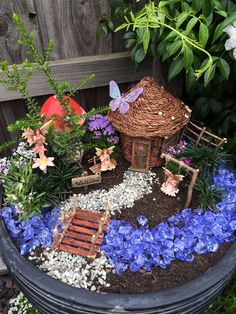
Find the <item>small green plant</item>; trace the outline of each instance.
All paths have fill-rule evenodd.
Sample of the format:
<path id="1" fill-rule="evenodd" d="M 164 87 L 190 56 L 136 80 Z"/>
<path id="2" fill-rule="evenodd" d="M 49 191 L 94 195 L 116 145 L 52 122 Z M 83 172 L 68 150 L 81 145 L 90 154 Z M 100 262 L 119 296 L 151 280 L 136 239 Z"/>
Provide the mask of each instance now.
<path id="1" fill-rule="evenodd" d="M 180 166 L 174 162 L 172 161 L 168 161 L 168 164 L 167 162 L 165 167 L 174 174 L 180 175 L 184 175 L 186 174 L 186 170 L 185 168 Z"/>
<path id="2" fill-rule="evenodd" d="M 93 79 L 94 75 L 90 75 L 77 85 L 73 87 L 66 81 L 59 83 L 52 73 L 49 63 L 50 54 L 53 48 L 53 41 L 50 40 L 47 47 L 44 52 L 40 53 L 37 49 L 33 31 L 28 34 L 18 15 L 14 14 L 12 15 L 13 20 L 20 31 L 22 37 L 19 41 L 19 45 L 26 45 L 28 57 L 35 63 L 30 62 L 27 58 L 20 66 L 15 64 L 10 67 L 6 61 L 0 62 L 0 66 L 2 70 L 2 76 L 0 83 L 10 90 L 17 90 L 25 101 L 27 106 L 28 112 L 25 118 L 17 121 L 17 122 L 8 126 L 8 130 L 12 132 L 21 131 L 28 128 L 32 128 L 36 129 L 40 127 L 44 121 L 45 117 L 40 115 L 40 109 L 36 100 L 29 95 L 27 88 L 28 83 L 35 69 L 43 72 L 48 82 L 63 108 L 63 120 L 65 125 L 69 125 L 71 130 L 71 136 L 67 136 L 66 142 L 67 144 L 64 150 L 66 154 L 68 146 L 72 148 L 75 142 L 75 136 L 77 140 L 76 144 L 84 135 L 83 127 L 79 123 L 80 119 L 85 118 L 77 115 L 69 106 L 69 97 L 72 96 L 79 90 L 89 81 Z M 56 133 L 50 133 L 52 137 L 57 137 L 54 144 L 65 142 L 64 137 L 65 136 L 64 132 Z M 9 141 L 8 145 L 2 146 L 1 148 L 7 148 L 12 144 Z M 63 97 L 67 91 L 68 97 Z M 62 149 L 62 143 L 58 149 Z"/>
<path id="3" fill-rule="evenodd" d="M 21 37 L 18 44 L 26 46 L 29 60 L 25 60 L 22 65 L 15 65 L 9 66 L 6 61 L 2 61 L 0 64 L 2 70 L 0 83 L 10 90 L 16 90 L 20 92 L 27 105 L 28 112 L 25 118 L 17 121 L 15 123 L 8 126 L 8 130 L 14 132 L 18 131 L 23 132 L 22 137 L 14 155 L 11 159 L 9 168 L 7 174 L 1 174 L 5 195 L 4 201 L 14 205 L 19 213 L 27 219 L 32 215 L 39 213 L 44 208 L 49 208 L 57 204 L 61 200 L 68 196 L 70 192 L 70 187 L 71 179 L 81 173 L 81 168 L 78 157 L 83 155 L 83 145 L 86 129 L 81 120 L 86 120 L 91 116 L 101 112 L 106 112 L 108 107 L 94 109 L 79 116 L 70 106 L 70 98 L 90 80 L 94 77 L 93 73 L 77 85 L 72 88 L 68 82 L 60 82 L 54 77 L 49 64 L 50 54 L 53 48 L 53 41 L 50 40 L 47 47 L 44 52 L 38 52 L 33 32 L 28 33 L 20 19 L 16 14 L 13 14 L 13 20 L 20 31 Z M 62 115 L 60 118 L 60 129 L 55 128 L 56 120 L 53 116 L 49 122 L 44 116 L 40 114 L 40 108 L 36 100 L 30 96 L 27 90 L 28 83 L 35 69 L 43 72 L 58 101 L 62 108 Z M 13 140 L 0 146 L 0 150 L 6 149 L 15 144 L 18 140 Z M 31 155 L 29 159 L 23 157 Z"/>
<path id="4" fill-rule="evenodd" d="M 181 153 L 179 157 L 189 158 L 192 162 L 195 168 L 199 168 L 200 170 L 200 174 L 201 178 L 206 178 L 214 174 L 214 171 L 223 163 L 229 160 L 230 156 L 224 150 L 215 148 L 211 146 L 199 145 L 191 144 L 186 147 L 183 153 Z"/>
<path id="5" fill-rule="evenodd" d="M 17 297 L 14 298 L 10 300 L 8 314 L 40 314 L 38 310 L 33 306 L 23 294 L 24 293 L 20 292 Z"/>
<path id="6" fill-rule="evenodd" d="M 236 313 L 236 273 L 234 273 L 234 274 L 226 288 L 225 288 L 223 292 L 210 306 L 204 313 L 205 314 L 224 314 L 222 313 L 228 314 L 232 314 Z"/>
<path id="7" fill-rule="evenodd" d="M 221 199 L 222 201 L 223 194 L 222 190 L 218 187 L 213 186 L 209 177 L 205 177 L 205 178 L 202 177 L 197 180 L 194 188 L 200 193 L 199 202 L 198 206 L 206 211 L 209 207 L 212 210 L 216 210 L 216 205 Z"/>
<path id="8" fill-rule="evenodd" d="M 4 186 L 5 196 L 4 200 L 7 204 L 11 204 L 15 205 L 17 211 L 20 215 L 27 218 L 33 214 L 39 213 L 42 208 L 47 204 L 43 204 L 43 197 L 46 192 L 36 193 L 35 187 L 37 184 L 38 176 L 34 173 L 32 168 L 33 160 L 31 159 L 27 160 L 22 164 L 18 168 L 13 159 L 11 159 L 9 170 L 7 175 L 0 174 L 0 178 L 4 180 Z"/>

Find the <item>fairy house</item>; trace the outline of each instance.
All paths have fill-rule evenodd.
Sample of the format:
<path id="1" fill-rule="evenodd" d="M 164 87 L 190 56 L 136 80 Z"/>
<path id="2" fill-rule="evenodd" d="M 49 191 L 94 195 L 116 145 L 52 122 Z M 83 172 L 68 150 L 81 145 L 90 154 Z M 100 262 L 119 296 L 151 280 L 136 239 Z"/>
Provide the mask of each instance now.
<path id="1" fill-rule="evenodd" d="M 132 88 L 131 91 L 139 87 L 143 88 L 142 94 L 134 102 L 129 103 L 130 107 L 129 111 L 125 114 L 121 114 L 118 110 L 109 112 L 109 118 L 114 128 L 120 132 L 120 139 L 122 152 L 126 160 L 130 161 L 133 168 L 139 169 L 146 171 L 149 167 L 155 167 L 163 165 L 163 160 L 160 155 L 166 152 L 167 147 L 176 144 L 182 129 L 189 122 L 191 111 L 188 106 L 184 105 L 179 99 L 173 96 L 161 86 L 159 86 L 151 77 L 146 77 L 140 81 L 137 85 Z"/>

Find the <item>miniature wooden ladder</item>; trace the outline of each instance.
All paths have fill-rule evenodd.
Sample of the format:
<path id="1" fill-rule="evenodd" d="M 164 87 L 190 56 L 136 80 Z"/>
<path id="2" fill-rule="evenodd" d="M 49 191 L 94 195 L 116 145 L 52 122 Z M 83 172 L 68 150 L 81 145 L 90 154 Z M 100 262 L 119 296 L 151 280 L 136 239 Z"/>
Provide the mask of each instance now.
<path id="1" fill-rule="evenodd" d="M 77 209 L 69 224 L 67 230 L 63 231 L 61 237 L 58 242 L 54 240 L 52 247 L 55 249 L 75 254 L 93 259 L 95 259 L 97 255 L 100 251 L 100 247 L 102 243 L 104 236 L 104 231 L 107 230 L 107 227 L 109 220 L 108 210 L 106 209 L 105 215 L 95 212 L 85 210 Z"/>

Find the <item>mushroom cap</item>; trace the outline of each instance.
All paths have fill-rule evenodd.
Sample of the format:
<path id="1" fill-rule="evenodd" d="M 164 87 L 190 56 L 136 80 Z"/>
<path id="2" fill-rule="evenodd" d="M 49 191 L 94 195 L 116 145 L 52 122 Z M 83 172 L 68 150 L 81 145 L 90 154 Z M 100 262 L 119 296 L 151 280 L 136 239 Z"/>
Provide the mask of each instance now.
<path id="1" fill-rule="evenodd" d="M 187 105 L 186 107 L 182 101 L 172 95 L 162 87 L 157 84 L 151 77 L 146 77 L 125 94 L 139 87 L 143 87 L 143 92 L 134 102 L 130 103 L 130 110 L 125 114 L 121 114 L 118 110 L 109 112 L 108 116 L 114 128 L 123 133 L 133 137 L 142 137 L 146 138 L 159 137 L 168 137 L 180 131 L 188 122 L 191 115 L 191 111 Z"/>

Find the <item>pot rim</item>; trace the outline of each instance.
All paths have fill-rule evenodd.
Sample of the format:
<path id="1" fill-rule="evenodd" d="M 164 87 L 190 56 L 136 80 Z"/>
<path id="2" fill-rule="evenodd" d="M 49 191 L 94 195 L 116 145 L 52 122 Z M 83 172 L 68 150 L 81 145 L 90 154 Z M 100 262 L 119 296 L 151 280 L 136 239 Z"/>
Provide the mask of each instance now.
<path id="1" fill-rule="evenodd" d="M 77 288 L 64 283 L 50 276 L 35 266 L 20 254 L 8 235 L 5 225 L 2 219 L 0 221 L 0 240 L 1 244 L 0 249 L 4 260 L 13 275 L 18 272 L 34 285 L 45 292 L 71 302 L 77 300 L 82 305 L 89 306 L 93 308 L 99 307 L 105 309 L 109 309 L 113 308 L 120 309 L 150 309 L 156 307 L 167 307 L 174 303 L 178 303 L 182 300 L 187 300 L 210 289 L 218 283 L 222 281 L 233 272 L 236 267 L 236 240 L 232 245 L 224 256 L 210 269 L 200 276 L 182 285 L 172 288 L 156 292 L 136 294 L 99 293 L 81 288 Z"/>

